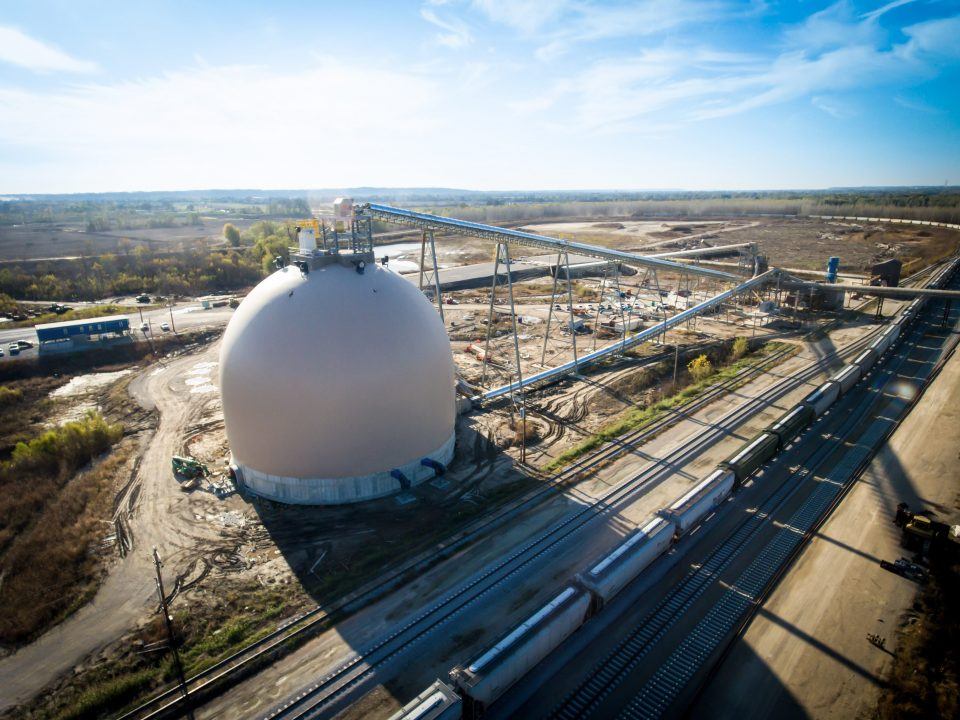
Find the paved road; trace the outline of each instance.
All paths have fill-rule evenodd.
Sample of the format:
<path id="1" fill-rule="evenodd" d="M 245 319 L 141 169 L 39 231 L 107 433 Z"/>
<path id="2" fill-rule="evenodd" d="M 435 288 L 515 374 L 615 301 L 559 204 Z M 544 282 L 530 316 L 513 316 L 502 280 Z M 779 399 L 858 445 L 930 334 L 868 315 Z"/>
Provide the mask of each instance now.
<path id="1" fill-rule="evenodd" d="M 178 304 L 172 308 L 172 322 L 171 309 L 165 308 L 146 310 L 142 312 L 142 321 L 140 312 L 135 311 L 128 313 L 133 334 L 137 341 L 146 341 L 146 335 L 139 330 L 141 322 L 147 322 L 153 336 L 168 334 L 160 329 L 161 323 L 172 323 L 172 328 L 181 331 L 225 325 L 234 311 L 228 307 L 212 308 L 206 311 L 195 300 Z M 36 331 L 31 327 L 0 329 L 0 348 L 5 353 L 0 362 L 36 356 L 38 351 Z M 34 343 L 34 347 L 22 351 L 18 357 L 14 357 L 9 354 L 9 344 L 18 340 L 26 340 Z"/>

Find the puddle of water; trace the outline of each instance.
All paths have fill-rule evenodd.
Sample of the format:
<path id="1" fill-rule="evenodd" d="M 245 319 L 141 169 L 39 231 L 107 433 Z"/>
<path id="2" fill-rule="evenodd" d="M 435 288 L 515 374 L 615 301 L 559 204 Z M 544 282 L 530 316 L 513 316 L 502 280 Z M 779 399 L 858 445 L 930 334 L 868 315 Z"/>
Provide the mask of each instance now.
<path id="1" fill-rule="evenodd" d="M 419 264 L 415 262 L 404 260 L 391 259 L 386 268 L 395 273 L 404 273 L 417 272 L 419 269 Z"/>
<path id="2" fill-rule="evenodd" d="M 74 377 L 66 384 L 50 392 L 50 398 L 59 398 L 76 396 L 92 392 L 100 389 L 131 373 L 132 369 L 125 369 L 116 372 L 96 373 Z"/>
<path id="3" fill-rule="evenodd" d="M 396 243 L 385 245 L 374 247 L 375 258 L 379 259 L 385 255 L 391 256 L 391 263 L 393 257 L 398 256 L 415 251 L 419 253 L 421 246 L 421 242 L 408 242 L 404 243 Z"/>

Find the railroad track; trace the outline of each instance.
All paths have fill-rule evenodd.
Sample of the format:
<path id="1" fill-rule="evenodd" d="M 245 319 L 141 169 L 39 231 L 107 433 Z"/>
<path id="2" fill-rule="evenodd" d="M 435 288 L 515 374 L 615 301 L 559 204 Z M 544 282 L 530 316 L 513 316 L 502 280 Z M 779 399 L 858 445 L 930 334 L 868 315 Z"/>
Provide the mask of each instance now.
<path id="1" fill-rule="evenodd" d="M 513 505 L 490 516 L 435 552 L 391 573 L 370 589 L 338 606 L 317 607 L 292 618 L 269 634 L 186 680 L 191 694 L 203 696 L 234 677 L 244 675 L 284 646 L 326 628 L 341 614 L 354 611 L 381 596 L 416 568 L 423 568 L 445 558 L 507 520 L 537 505 L 556 493 L 570 481 L 632 450 L 674 424 L 690 413 L 705 406 L 780 362 L 792 350 L 785 348 L 749 366 L 732 378 L 713 386 L 696 398 L 675 408 L 673 412 L 641 428 L 614 440 L 594 453 L 569 465 L 547 481 L 545 485 Z M 184 703 L 179 687 L 171 687 L 122 716 L 119 720 L 151 720 L 174 715 L 183 709 Z M 851 355 L 867 345 L 877 330 L 820 359 L 803 373 L 803 378 L 813 375 L 834 359 Z M 280 717 L 309 701 L 305 693 L 267 717 Z M 372 648 L 375 652 L 417 623 L 417 619 Z M 793 379 L 791 386 L 780 385 L 778 396 L 797 386 L 804 379 Z M 932 271 L 935 265 L 917 272 L 904 281 L 913 281 Z M 311 691 L 310 695 L 323 694 L 321 686 L 328 685 L 332 676 L 327 677 Z M 333 676 L 354 667 L 361 661 L 359 657 L 336 671 Z M 838 319 L 817 327 L 816 332 L 836 326 Z M 763 395 L 743 407 L 752 410 Z M 637 477 L 626 483 L 636 492 Z M 736 422 L 749 416 L 745 413 L 736 417 Z M 426 612 L 437 612 L 438 605 Z M 662 464 L 670 464 L 673 460 L 663 460 Z"/>
<path id="2" fill-rule="evenodd" d="M 820 469 L 846 437 L 857 428 L 877 401 L 875 394 L 865 394 L 850 408 L 829 442 L 818 445 L 763 503 L 684 577 L 641 622 L 637 623 L 611 652 L 592 669 L 589 675 L 552 710 L 549 717 L 564 720 L 586 717 L 594 713 L 608 696 L 624 683 L 643 659 L 715 581 L 718 576 L 746 550 L 769 525 L 770 518 L 787 504 L 803 486 L 803 480 Z M 736 581 L 639 691 L 621 713 L 624 718 L 658 718 L 692 678 L 709 655 L 732 630 L 776 578 L 782 566 L 849 484 L 839 486 L 832 482 L 820 483 Z M 868 446 L 858 443 L 850 452 L 856 459 L 858 468 L 867 462 L 885 438 L 885 433 Z M 930 324 L 930 311 L 925 309 L 926 318 L 911 329 L 909 336 L 914 341 Z M 901 352 L 886 362 L 883 367 L 888 370 L 893 359 L 898 370 L 907 360 L 907 354 Z M 881 384 L 879 371 L 872 380 L 875 388 L 885 387 L 896 378 L 887 375 Z"/>
<path id="3" fill-rule="evenodd" d="M 819 373 L 838 356 L 846 356 L 857 352 L 872 340 L 872 332 L 840 350 L 810 363 L 805 369 L 732 411 L 632 478 L 606 492 L 593 503 L 585 506 L 456 589 L 423 613 L 361 652 L 313 685 L 269 712 L 264 718 L 309 718 L 336 711 L 351 692 L 387 663 L 426 638 L 560 544 L 569 541 L 592 521 L 633 496 L 652 482 L 672 473 L 672 466 L 686 462 L 711 445 L 729 430 Z"/>

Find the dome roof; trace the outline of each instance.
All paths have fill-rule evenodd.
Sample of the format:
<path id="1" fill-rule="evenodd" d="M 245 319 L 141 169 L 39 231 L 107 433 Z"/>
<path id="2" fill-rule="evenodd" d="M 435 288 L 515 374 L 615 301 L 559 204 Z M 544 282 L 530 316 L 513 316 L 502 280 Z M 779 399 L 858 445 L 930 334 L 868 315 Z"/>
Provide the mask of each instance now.
<path id="1" fill-rule="evenodd" d="M 276 480 L 348 478 L 383 473 L 416 462 L 448 443 L 451 451 L 455 418 L 454 371 L 448 335 L 435 307 L 408 281 L 371 263 L 361 275 L 352 267 L 334 263 L 304 273 L 290 265 L 268 276 L 243 300 L 226 328 L 220 352 L 220 382 L 227 435 L 235 463 Z"/>

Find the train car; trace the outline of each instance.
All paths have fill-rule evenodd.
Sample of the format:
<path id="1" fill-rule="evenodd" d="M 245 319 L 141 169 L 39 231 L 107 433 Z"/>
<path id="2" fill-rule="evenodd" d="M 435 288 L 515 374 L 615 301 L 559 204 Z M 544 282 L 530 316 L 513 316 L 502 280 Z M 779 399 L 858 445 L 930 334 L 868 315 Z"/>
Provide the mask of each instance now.
<path id="1" fill-rule="evenodd" d="M 729 468 L 719 467 L 708 476 L 661 513 L 663 517 L 673 522 L 678 536 L 685 533 L 730 495 L 737 479 L 735 472 Z"/>
<path id="2" fill-rule="evenodd" d="M 897 323 L 893 323 L 883 331 L 883 335 L 889 337 L 890 339 L 887 347 L 889 348 L 899 338 L 901 326 Z"/>
<path id="3" fill-rule="evenodd" d="M 459 690 L 464 704 L 464 718 L 476 718 L 509 688 L 552 652 L 587 620 L 592 600 L 591 595 L 586 589 L 570 585 L 543 607 L 510 632 L 468 665 L 455 667 L 450 673 L 451 680 Z"/>
<path id="4" fill-rule="evenodd" d="M 829 380 L 803 399 L 802 403 L 811 407 L 816 417 L 822 416 L 832 405 L 839 398 L 840 392 L 840 385 L 833 381 Z"/>
<path id="5" fill-rule="evenodd" d="M 801 403 L 795 406 L 767 428 L 766 432 L 776 435 L 778 439 L 778 450 L 782 450 L 814 420 L 815 416 L 812 408 Z"/>
<path id="6" fill-rule="evenodd" d="M 882 333 L 871 343 L 870 348 L 880 357 L 889 347 L 892 340 L 886 333 Z"/>
<path id="7" fill-rule="evenodd" d="M 850 364 L 845 366 L 831 377 L 829 381 L 837 383 L 840 387 L 840 396 L 845 395 L 848 391 L 854 387 L 861 377 L 861 370 L 859 366 L 855 364 Z"/>
<path id="8" fill-rule="evenodd" d="M 438 679 L 424 691 L 399 711 L 391 716 L 389 720 L 459 720 L 462 716 L 462 700 L 450 686 Z"/>
<path id="9" fill-rule="evenodd" d="M 736 484 L 741 484 L 760 467 L 775 455 L 779 447 L 779 437 L 771 433 L 764 431 L 750 442 L 724 461 L 720 463 L 718 467 L 728 469 L 733 472 L 736 477 Z"/>
<path id="10" fill-rule="evenodd" d="M 853 360 L 852 364 L 857 365 L 861 371 L 861 377 L 866 375 L 878 359 L 877 353 L 873 349 L 869 348 L 862 352 Z"/>
<path id="11" fill-rule="evenodd" d="M 593 610 L 599 610 L 655 560 L 669 548 L 675 533 L 675 523 L 671 520 L 656 516 L 641 528 L 634 531 L 613 550 L 587 571 L 577 575 L 577 581 L 594 595 Z"/>

